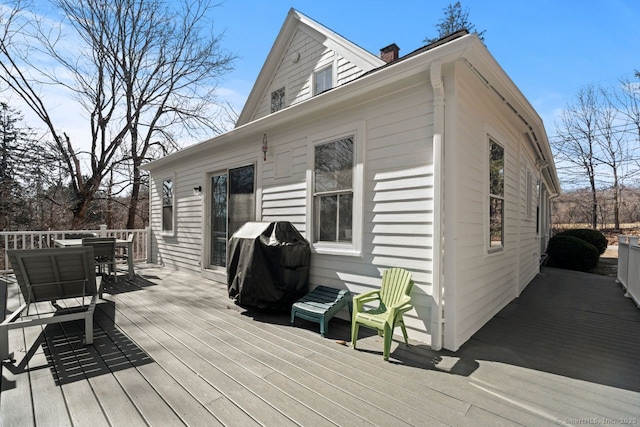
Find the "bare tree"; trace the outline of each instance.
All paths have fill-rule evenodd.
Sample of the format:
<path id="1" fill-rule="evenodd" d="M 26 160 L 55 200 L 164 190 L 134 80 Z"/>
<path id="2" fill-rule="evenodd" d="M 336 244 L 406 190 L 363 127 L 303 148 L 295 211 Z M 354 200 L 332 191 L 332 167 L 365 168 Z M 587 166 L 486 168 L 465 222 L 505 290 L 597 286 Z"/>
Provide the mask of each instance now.
<path id="1" fill-rule="evenodd" d="M 69 25 L 56 27 L 33 12 L 28 15 L 26 6 L 17 0 L 12 10 L 2 9 L 0 35 L 0 80 L 24 101 L 46 127 L 61 157 L 75 197 L 73 227 L 80 227 L 85 220 L 88 207 L 108 175 L 129 170 L 131 176 L 122 178 L 121 184 L 130 188 L 127 227 L 133 227 L 141 184 L 140 166 L 150 158 L 176 150 L 180 135 L 195 136 L 219 132 L 215 96 L 218 78 L 231 69 L 233 56 L 222 49 L 220 36 L 215 36 L 210 18 L 212 4 L 207 0 L 184 0 L 166 3 L 161 0 L 83 0 L 53 0 L 52 4 L 64 13 Z M 89 141 L 73 141 L 63 132 L 59 131 L 50 114 L 51 105 L 41 95 L 42 85 L 53 85 L 65 89 L 88 114 Z M 36 60 L 44 57 L 52 66 L 43 68 Z M 60 41 L 64 40 L 76 40 L 71 49 Z M 67 28 L 74 33 L 76 37 L 65 35 Z M 84 152 L 80 147 L 91 147 Z"/>
<path id="2" fill-rule="evenodd" d="M 621 115 L 626 118 L 626 121 L 630 124 L 632 124 L 636 134 L 637 139 L 640 139 L 640 89 L 637 83 L 622 79 L 620 82 L 621 89 L 614 92 L 613 95 Z"/>
<path id="3" fill-rule="evenodd" d="M 635 170 L 629 171 L 628 178 L 640 178 L 640 84 L 629 80 L 620 80 L 620 90 L 614 91 L 615 100 L 619 112 L 629 129 L 627 135 L 627 147 L 629 159 L 636 165 Z M 636 76 L 640 78 L 640 76 L 636 71 Z"/>
<path id="4" fill-rule="evenodd" d="M 628 135 L 626 131 L 626 123 L 621 121 L 619 117 L 620 113 L 611 91 L 601 90 L 602 98 L 603 102 L 598 109 L 596 124 L 599 149 L 595 157 L 599 163 L 608 166 L 611 172 L 611 187 L 613 198 L 612 206 L 615 229 L 620 229 L 620 211 L 622 182 L 625 177 L 625 168 L 630 160 L 630 156 L 626 139 Z"/>
<path id="5" fill-rule="evenodd" d="M 566 165 L 562 170 L 565 177 L 571 180 L 581 180 L 587 178 L 591 195 L 591 228 L 597 228 L 598 208 L 596 173 L 597 161 L 596 157 L 597 143 L 597 117 L 600 104 L 598 93 L 593 86 L 589 86 L 579 91 L 574 104 L 568 105 L 563 112 L 559 123 L 556 123 L 557 136 L 556 140 L 552 141 L 559 161 Z"/>

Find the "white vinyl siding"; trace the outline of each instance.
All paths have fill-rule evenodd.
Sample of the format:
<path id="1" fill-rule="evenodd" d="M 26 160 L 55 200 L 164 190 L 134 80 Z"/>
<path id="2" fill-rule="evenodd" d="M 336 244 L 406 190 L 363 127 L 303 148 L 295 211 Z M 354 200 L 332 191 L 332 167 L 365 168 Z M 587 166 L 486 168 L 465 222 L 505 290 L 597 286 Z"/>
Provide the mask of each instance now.
<path id="1" fill-rule="evenodd" d="M 363 74 L 363 70 L 319 42 L 304 31 L 298 30 L 292 39 L 282 58 L 268 90 L 262 97 L 253 120 L 271 114 L 271 93 L 279 88 L 286 87 L 285 106 L 293 105 L 313 97 L 314 72 L 337 64 L 336 70 L 332 72 L 332 86 L 340 85 L 353 80 Z"/>
<path id="2" fill-rule="evenodd" d="M 269 140 L 269 154 L 264 162 L 260 151 L 261 133 L 253 140 L 243 140 L 226 149 L 212 151 L 209 156 L 182 160 L 177 172 L 179 182 L 178 197 L 184 197 L 194 218 L 193 227 L 178 226 L 176 241 L 157 240 L 167 266 L 198 271 L 202 240 L 200 209 L 207 198 L 192 196 L 192 187 L 202 183 L 205 173 L 245 164 L 250 157 L 257 158 L 256 180 L 259 196 L 257 220 L 266 221 L 289 221 L 311 241 L 312 236 L 306 225 L 312 211 L 308 199 L 311 189 L 307 181 L 307 171 L 310 166 L 314 135 L 321 135 L 328 140 L 336 131 L 339 135 L 356 134 L 356 144 L 362 143 L 364 166 L 362 173 L 363 184 L 359 192 L 362 202 L 362 214 L 355 218 L 361 227 L 359 256 L 313 253 L 311 258 L 310 281 L 312 285 L 322 284 L 337 287 L 346 287 L 356 294 L 378 288 L 382 271 L 392 267 L 402 267 L 410 270 L 416 283 L 412 299 L 416 309 L 404 316 L 411 339 L 430 343 L 429 329 L 431 306 L 432 235 L 433 231 L 432 96 L 427 82 L 415 82 L 403 89 L 391 88 L 386 92 L 378 92 L 379 97 L 352 112 L 329 112 L 298 127 L 285 126 L 267 131 Z M 288 153 L 283 158 L 288 172 L 284 176 L 277 174 L 277 153 Z M 185 238 L 189 245 L 181 246 Z M 346 311 L 339 316 L 346 317 Z"/>
<path id="3" fill-rule="evenodd" d="M 448 105 L 455 105 L 455 115 L 450 122 L 456 128 L 449 133 L 445 142 L 447 160 L 452 167 L 446 173 L 455 183 L 455 190 L 445 191 L 449 211 L 445 210 L 445 223 L 455 224 L 455 230 L 445 242 L 448 260 L 445 265 L 445 284 L 455 280 L 455 291 L 445 288 L 445 347 L 454 349 L 467 340 L 509 302 L 520 293 L 537 272 L 539 267 L 538 246 L 535 231 L 535 221 L 527 221 L 525 213 L 526 183 L 523 184 L 520 154 L 527 150 L 517 117 L 510 112 L 506 106 L 496 102 L 496 98 L 466 66 L 460 64 L 455 67 L 455 100 L 447 99 Z M 504 147 L 504 220 L 503 229 L 504 249 L 494 253 L 487 253 L 487 217 L 488 213 L 486 180 L 477 179 L 487 175 L 487 134 Z"/>
<path id="4" fill-rule="evenodd" d="M 416 284 L 411 298 L 415 308 L 404 317 L 411 339 L 429 344 L 437 313 L 432 310 L 434 251 L 443 251 L 444 333 L 444 348 L 455 350 L 510 301 L 517 296 L 537 272 L 540 246 L 535 232 L 536 222 L 527 219 L 527 178 L 523 176 L 522 164 L 535 164 L 535 154 L 524 137 L 525 125 L 462 60 L 443 67 L 445 95 L 444 176 L 434 177 L 433 150 L 433 95 L 427 67 L 417 67 L 414 73 L 397 75 L 385 82 L 392 67 L 311 100 L 307 104 L 292 107 L 256 123 L 248 123 L 191 151 L 187 150 L 152 166 L 151 201 L 152 251 L 165 266 L 197 272 L 211 278 L 200 262 L 206 258 L 206 177 L 213 172 L 256 163 L 256 221 L 290 221 L 313 243 L 313 148 L 316 143 L 352 134 L 363 151 L 355 166 L 360 167 L 361 187 L 353 191 L 360 199 L 360 213 L 353 217 L 360 230 L 354 241 L 360 249 L 349 252 L 324 252 L 315 246 L 311 257 L 310 284 L 346 288 L 355 294 L 379 288 L 382 271 L 392 267 L 408 268 Z M 297 32 L 269 88 L 264 90 L 262 114 L 267 116 L 271 89 L 287 86 L 288 104 L 310 97 L 311 78 L 320 61 L 334 61 L 339 74 L 358 72 L 304 32 Z M 487 135 L 504 145 L 504 250 L 487 253 Z M 160 179 L 176 171 L 176 236 L 163 236 L 156 231 L 161 229 Z M 444 194 L 442 215 L 444 247 L 434 237 L 434 189 Z M 268 135 L 268 154 L 263 161 L 261 143 L 265 131 Z M 289 60 L 293 45 L 301 53 L 298 62 Z M 192 188 L 203 184 L 203 196 L 194 196 Z M 227 281 L 222 274 L 214 280 Z M 365 87 L 371 80 L 376 88 Z M 347 318 L 346 309 L 338 315 Z"/>
<path id="5" fill-rule="evenodd" d="M 306 202 L 306 185 L 303 181 L 295 184 L 265 188 L 263 192 L 262 215 L 262 220 L 270 222 L 277 221 L 284 221 L 291 222 L 301 233 L 306 234 L 306 215 L 307 211 Z"/>
<path id="6" fill-rule="evenodd" d="M 520 252 L 520 268 L 518 284 L 518 295 L 535 276 L 539 272 L 540 252 L 540 246 L 537 219 L 538 194 L 537 187 L 537 178 L 531 166 L 528 153 L 523 152 L 521 158 L 521 172 L 520 176 L 521 182 L 521 218 L 519 231 L 520 237 L 520 243 L 518 248 Z"/>
<path id="7" fill-rule="evenodd" d="M 201 232 L 201 214 L 202 196 L 194 195 L 193 188 L 204 184 L 198 170 L 192 170 L 180 168 L 176 170 L 174 183 L 174 214 L 175 218 L 174 225 L 174 232 L 170 234 L 159 233 L 155 234 L 150 247 L 152 261 L 162 264 L 166 267 L 194 272 L 199 272 L 199 263 L 202 239 Z M 150 215 L 150 227 L 155 230 L 161 230 L 162 213 L 161 196 L 162 179 L 151 179 L 151 192 L 152 196 Z"/>
<path id="8" fill-rule="evenodd" d="M 276 156 L 270 157 L 262 164 L 262 178 L 263 186 L 261 210 L 262 221 L 287 221 L 292 223 L 302 234 L 306 236 L 307 192 L 306 176 L 307 166 L 307 136 L 296 134 L 284 134 L 272 133 L 270 137 L 271 149 L 276 153 L 287 153 L 287 156 Z M 276 161 L 282 161 L 291 162 L 287 166 L 289 172 L 286 177 L 278 175 Z"/>
<path id="9" fill-rule="evenodd" d="M 332 256 L 320 257 L 316 256 L 317 262 L 312 264 L 312 274 L 316 284 L 327 281 L 335 286 L 345 283 L 351 291 L 358 293 L 374 289 L 380 286 L 380 275 L 386 268 L 401 267 L 410 270 L 416 283 L 413 294 L 413 302 L 417 312 L 409 312 L 405 317 L 410 337 L 426 342 L 431 342 L 426 326 L 430 320 L 431 304 L 431 262 L 433 219 L 433 187 L 431 142 L 432 124 L 432 96 L 425 86 L 409 87 L 379 102 L 371 102 L 360 110 L 366 118 L 365 135 L 365 156 L 362 245 L 362 258 L 349 258 Z M 415 316 L 419 311 L 421 318 Z"/>
<path id="10" fill-rule="evenodd" d="M 208 262 L 206 241 L 207 229 L 206 220 L 208 213 L 209 194 L 210 190 L 207 176 L 215 172 L 253 164 L 259 165 L 263 162 L 260 146 L 252 147 L 239 145 L 235 151 L 217 150 L 208 156 L 202 156 L 188 159 L 170 168 L 175 168 L 176 227 L 174 236 L 166 236 L 155 234 L 150 247 L 152 260 L 170 268 L 178 270 L 201 274 L 203 265 Z M 161 170 L 152 172 L 151 190 L 152 194 L 150 225 L 155 230 L 160 230 L 161 223 L 159 193 L 161 181 L 158 177 L 167 177 L 166 171 Z M 194 195 L 193 188 L 202 185 L 202 194 Z M 256 167 L 256 177 L 260 169 Z M 261 143 L 261 134 L 258 139 Z"/>
<path id="11" fill-rule="evenodd" d="M 534 182 L 532 173 L 527 169 L 526 172 L 526 204 L 525 202 L 526 218 L 532 220 L 535 216 L 536 197 L 535 195 Z"/>
<path id="12" fill-rule="evenodd" d="M 363 71 L 354 64 L 350 62 L 346 59 L 338 55 L 337 60 L 337 80 L 335 86 L 338 86 L 353 80 L 363 74 Z"/>

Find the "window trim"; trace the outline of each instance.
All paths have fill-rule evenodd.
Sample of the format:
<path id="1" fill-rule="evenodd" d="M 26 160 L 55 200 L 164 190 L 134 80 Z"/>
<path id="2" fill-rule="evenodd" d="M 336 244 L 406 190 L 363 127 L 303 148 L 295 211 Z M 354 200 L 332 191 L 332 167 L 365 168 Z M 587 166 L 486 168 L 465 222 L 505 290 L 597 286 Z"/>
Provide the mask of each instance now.
<path id="1" fill-rule="evenodd" d="M 485 238 L 486 252 L 489 254 L 503 252 L 505 248 L 505 218 L 506 204 L 505 187 L 506 165 L 506 147 L 498 141 L 498 139 L 488 134 L 487 139 L 485 160 L 487 165 L 485 175 L 487 181 L 486 190 L 486 195 L 485 199 L 487 204 L 485 210 L 486 218 L 485 223 L 486 231 Z M 491 192 L 491 146 L 493 142 L 503 150 L 502 157 L 503 161 L 502 172 L 502 195 L 495 194 Z M 502 201 L 501 223 L 501 242 L 499 246 L 491 246 L 491 200 L 493 199 L 497 199 Z"/>
<path id="2" fill-rule="evenodd" d="M 526 167 L 525 183 L 526 187 L 526 199 L 525 204 L 526 216 L 526 220 L 531 221 L 535 220 L 534 212 L 536 204 L 535 197 L 536 194 L 535 187 L 534 175 L 530 168 Z"/>
<path id="3" fill-rule="evenodd" d="M 203 205 L 203 232 L 204 230 L 203 247 L 201 262 L 204 270 L 211 272 L 215 271 L 222 272 L 226 271 L 227 266 L 219 266 L 211 263 L 211 258 L 212 252 L 211 248 L 212 244 L 212 215 L 211 210 L 212 206 L 212 178 L 216 176 L 226 175 L 227 179 L 226 203 L 229 204 L 229 179 L 230 171 L 247 167 L 253 167 L 254 178 L 253 179 L 253 219 L 250 221 L 260 221 L 259 211 L 260 201 L 258 182 L 259 162 L 255 159 L 250 159 L 246 162 L 237 162 L 226 167 L 212 169 L 204 173 L 204 179 L 206 183 L 206 196 Z M 226 219 L 227 227 L 226 239 L 228 243 L 233 233 L 229 233 L 229 214 L 227 205 Z"/>
<path id="4" fill-rule="evenodd" d="M 165 175 L 160 181 L 160 202 L 161 218 L 161 235 L 171 237 L 175 236 L 177 231 L 177 217 L 176 178 L 176 174 L 175 172 L 169 176 Z M 167 180 L 172 182 L 171 207 L 172 207 L 171 230 L 166 230 L 164 227 L 164 214 L 164 184 Z"/>
<path id="5" fill-rule="evenodd" d="M 273 113 L 283 110 L 286 106 L 286 88 L 287 87 L 283 86 L 282 87 L 275 89 L 271 91 L 270 102 L 270 112 Z M 274 110 L 274 94 L 282 90 L 281 106 L 278 110 Z"/>
<path id="6" fill-rule="evenodd" d="M 536 197 L 535 206 L 535 215 L 534 219 L 536 223 L 536 236 L 540 238 L 541 232 L 541 222 L 540 218 L 541 210 L 541 181 L 539 177 L 536 177 L 535 184 L 536 191 L 535 192 Z"/>
<path id="7" fill-rule="evenodd" d="M 333 62 L 320 68 L 313 71 L 312 86 L 312 97 L 323 93 L 335 87 L 335 79 L 336 77 L 334 71 L 335 68 Z M 331 85 L 329 88 L 325 88 L 323 91 L 317 92 L 317 78 L 319 74 L 327 71 L 328 70 L 331 77 Z"/>
<path id="8" fill-rule="evenodd" d="M 350 220 L 350 236 L 349 241 L 345 238 L 342 243 L 352 243 L 353 237 L 353 197 L 354 193 L 353 184 L 353 177 L 355 161 L 355 143 L 353 135 L 348 136 L 326 142 L 322 144 L 316 144 L 314 151 L 314 166 L 317 159 L 317 148 L 333 144 L 344 142 L 349 142 L 351 146 L 351 156 L 350 160 L 351 168 L 349 169 L 351 181 L 348 186 L 322 191 L 316 188 L 318 175 L 318 171 L 314 168 L 314 186 L 313 190 L 314 204 L 313 214 L 316 221 L 314 225 L 313 236 L 313 241 L 327 243 L 331 242 L 336 243 L 340 242 L 340 228 L 342 216 L 340 213 L 341 210 L 343 197 L 351 198 L 351 204 L 350 208 L 352 213 Z M 322 200 L 335 198 L 336 202 L 335 210 L 335 216 L 332 222 L 335 227 L 334 240 L 330 239 L 326 239 L 321 240 L 322 228 L 316 220 L 322 216 Z M 332 170 L 329 172 L 333 175 L 338 171 Z"/>
<path id="9" fill-rule="evenodd" d="M 364 121 L 347 125 L 339 126 L 334 129 L 315 134 L 308 137 L 311 142 L 308 146 L 307 160 L 307 191 L 306 228 L 305 236 L 311 244 L 312 252 L 320 254 L 351 256 L 362 256 L 364 201 L 364 167 L 363 163 L 365 146 Z M 353 179 L 352 226 L 352 241 L 348 243 L 342 242 L 314 242 L 315 220 L 315 205 L 314 201 L 315 187 L 314 175 L 315 155 L 315 146 L 339 140 L 348 137 L 353 137 L 354 151 Z"/>

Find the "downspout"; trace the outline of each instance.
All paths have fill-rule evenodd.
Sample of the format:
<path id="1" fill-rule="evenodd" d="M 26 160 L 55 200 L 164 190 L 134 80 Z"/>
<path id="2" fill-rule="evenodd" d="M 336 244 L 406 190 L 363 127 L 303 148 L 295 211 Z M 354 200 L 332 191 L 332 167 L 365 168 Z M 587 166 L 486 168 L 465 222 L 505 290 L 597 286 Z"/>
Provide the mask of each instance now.
<path id="1" fill-rule="evenodd" d="M 430 79 L 434 94 L 433 109 L 434 114 L 433 133 L 433 175 L 434 179 L 433 212 L 433 240 L 432 297 L 435 303 L 435 317 L 432 310 L 432 323 L 431 348 L 436 351 L 441 350 L 443 346 L 444 320 L 443 293 L 443 261 L 444 241 L 443 236 L 444 178 L 443 174 L 444 150 L 445 108 L 445 100 L 442 76 L 442 64 L 439 60 L 431 63 L 430 70 Z"/>

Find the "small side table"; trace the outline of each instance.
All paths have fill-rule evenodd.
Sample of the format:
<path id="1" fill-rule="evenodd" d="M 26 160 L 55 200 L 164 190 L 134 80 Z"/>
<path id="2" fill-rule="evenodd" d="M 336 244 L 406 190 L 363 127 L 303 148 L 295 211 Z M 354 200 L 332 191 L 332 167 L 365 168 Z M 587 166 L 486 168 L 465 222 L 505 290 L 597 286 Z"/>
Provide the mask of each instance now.
<path id="1" fill-rule="evenodd" d="M 328 323 L 331 318 L 344 307 L 348 306 L 350 316 L 351 318 L 352 304 L 351 294 L 348 290 L 331 288 L 326 286 L 318 286 L 309 293 L 302 297 L 292 305 L 291 314 L 291 324 L 294 324 L 295 316 L 311 321 L 316 322 L 320 324 L 320 333 L 323 338 L 328 329 Z"/>

